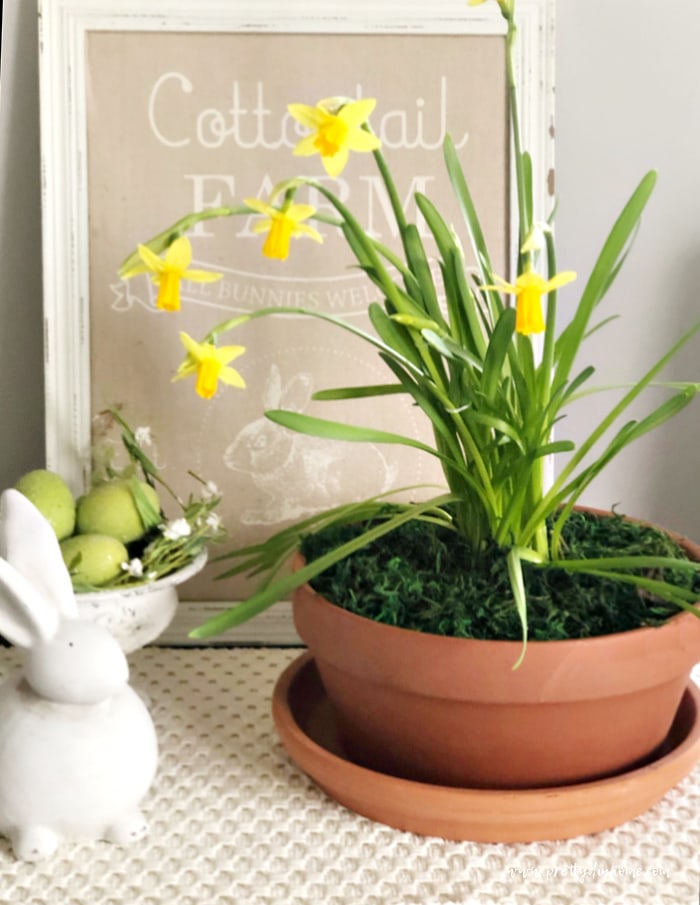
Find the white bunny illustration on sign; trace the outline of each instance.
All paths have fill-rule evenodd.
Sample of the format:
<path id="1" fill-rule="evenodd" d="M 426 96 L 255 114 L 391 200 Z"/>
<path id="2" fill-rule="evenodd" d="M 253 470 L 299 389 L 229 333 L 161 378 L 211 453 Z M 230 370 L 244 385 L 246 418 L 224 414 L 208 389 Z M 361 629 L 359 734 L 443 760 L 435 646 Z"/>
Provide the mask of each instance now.
<path id="1" fill-rule="evenodd" d="M 118 643 L 105 628 L 79 619 L 72 584 L 53 529 L 33 504 L 17 490 L 3 491 L 0 504 L 0 635 L 25 650 L 23 670 L 0 686 L 0 834 L 10 839 L 15 855 L 22 860 L 37 860 L 51 855 L 62 841 L 89 841 L 101 839 L 121 844 L 141 838 L 148 828 L 139 806 L 155 776 L 158 757 L 156 733 L 147 708 L 128 683 L 129 667 Z"/>
<path id="2" fill-rule="evenodd" d="M 244 508 L 239 516 L 243 525 L 273 525 L 316 512 L 341 499 L 344 483 L 348 482 L 348 444 L 299 434 L 261 417 L 245 425 L 224 452 L 224 463 L 229 469 L 249 475 L 258 495 L 258 503 Z M 305 412 L 312 398 L 313 380 L 311 373 L 302 372 L 295 375 L 284 385 L 278 365 L 272 365 L 265 389 L 264 409 L 282 409 L 294 412 Z M 381 493 L 391 488 L 396 476 L 396 467 L 390 464 L 376 444 L 367 444 L 361 454 L 354 447 L 352 453 L 356 480 L 368 481 L 370 493 Z M 362 467 L 358 475 L 358 456 L 361 456 Z M 354 496 L 358 492 L 351 486 Z"/>

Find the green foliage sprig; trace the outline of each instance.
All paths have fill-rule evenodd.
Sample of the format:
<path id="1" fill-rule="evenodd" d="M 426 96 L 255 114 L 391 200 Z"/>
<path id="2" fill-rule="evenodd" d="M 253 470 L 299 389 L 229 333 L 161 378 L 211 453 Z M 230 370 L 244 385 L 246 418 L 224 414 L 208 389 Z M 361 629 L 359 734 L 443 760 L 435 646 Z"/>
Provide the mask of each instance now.
<path id="1" fill-rule="evenodd" d="M 130 560 L 114 579 L 97 587 L 73 582 L 77 591 L 101 591 L 150 583 L 190 564 L 211 544 L 221 542 L 226 534 L 221 518 L 216 511 L 221 501 L 221 495 L 216 487 L 192 472 L 188 472 L 199 488 L 198 492 L 190 492 L 185 500 L 165 482 L 159 469 L 146 452 L 150 437 L 150 430 L 142 428 L 134 430 L 116 408 L 112 407 L 101 414 L 118 425 L 122 444 L 127 456 L 126 465 L 116 465 L 114 459 L 116 450 L 112 444 L 98 443 L 93 450 L 92 487 L 111 481 L 126 481 L 145 530 L 144 537 L 128 545 Z M 154 505 L 152 497 L 145 493 L 141 480 L 156 490 L 162 488 L 172 501 L 175 508 L 168 506 L 168 515 Z"/>

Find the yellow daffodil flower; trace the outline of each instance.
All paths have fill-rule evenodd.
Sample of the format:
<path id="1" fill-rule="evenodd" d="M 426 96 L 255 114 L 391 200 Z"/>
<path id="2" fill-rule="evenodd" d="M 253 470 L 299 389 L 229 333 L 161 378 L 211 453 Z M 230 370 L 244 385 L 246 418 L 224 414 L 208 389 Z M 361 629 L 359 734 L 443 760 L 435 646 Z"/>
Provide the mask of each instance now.
<path id="1" fill-rule="evenodd" d="M 297 145 L 294 151 L 294 155 L 307 156 L 320 152 L 324 169 L 332 177 L 338 177 L 346 165 L 350 151 L 366 152 L 378 149 L 382 145 L 377 136 L 363 128 L 376 103 L 375 99 L 364 99 L 343 103 L 337 99 L 332 98 L 320 101 L 315 107 L 302 104 L 290 104 L 287 109 L 295 119 L 307 128 L 314 130 L 312 134 L 302 139 Z"/>
<path id="2" fill-rule="evenodd" d="M 263 254 L 267 257 L 283 260 L 288 257 L 291 238 L 301 235 L 305 235 L 319 243 L 323 241 L 322 237 L 318 231 L 309 225 L 301 222 L 314 214 L 316 209 L 308 204 L 290 204 L 279 209 L 259 199 L 245 199 L 244 203 L 253 210 L 264 215 L 266 219 L 256 222 L 252 228 L 255 233 L 268 232 L 263 248 Z"/>
<path id="3" fill-rule="evenodd" d="M 570 282 L 576 278 L 576 273 L 572 271 L 561 272 L 547 281 L 534 270 L 528 270 L 517 277 L 515 284 L 511 284 L 496 275 L 497 285 L 489 285 L 481 288 L 508 292 L 516 295 L 516 331 L 523 335 L 543 332 L 546 328 L 542 308 L 542 296 L 553 290 Z"/>
<path id="4" fill-rule="evenodd" d="M 185 235 L 174 240 L 165 252 L 165 257 L 161 258 L 145 245 L 138 245 L 139 255 L 143 263 L 129 271 L 123 278 L 127 279 L 138 273 L 150 272 L 154 283 L 159 285 L 156 307 L 168 311 L 176 311 L 180 309 L 180 283 L 182 279 L 198 282 L 214 282 L 222 277 L 221 273 L 192 269 L 188 269 L 192 259 L 192 250 L 190 242 Z"/>
<path id="5" fill-rule="evenodd" d="M 244 353 L 246 347 L 238 346 L 227 346 L 217 347 L 211 342 L 199 343 L 186 333 L 181 331 L 180 338 L 187 352 L 187 358 L 180 366 L 173 380 L 178 380 L 196 373 L 196 392 L 204 399 L 211 399 L 216 393 L 219 381 L 231 386 L 245 389 L 245 381 L 236 370 L 228 366 L 230 362 Z"/>

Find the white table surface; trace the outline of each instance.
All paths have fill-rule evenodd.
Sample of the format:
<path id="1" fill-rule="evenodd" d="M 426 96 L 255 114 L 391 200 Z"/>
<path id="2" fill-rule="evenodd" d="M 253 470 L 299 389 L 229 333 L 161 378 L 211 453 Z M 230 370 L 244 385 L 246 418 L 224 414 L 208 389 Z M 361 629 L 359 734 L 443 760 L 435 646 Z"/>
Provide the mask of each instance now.
<path id="1" fill-rule="evenodd" d="M 160 771 L 144 806 L 151 825 L 149 837 L 126 849 L 103 843 L 63 847 L 53 859 L 33 865 L 14 861 L 7 842 L 0 839 L 0 905 L 331 905 L 698 905 L 700 877 L 700 767 L 646 814 L 615 829 L 562 842 L 487 845 L 414 836 L 370 822 L 331 801 L 291 763 L 276 736 L 269 708 L 275 678 L 300 651 L 287 649 L 188 649 L 148 648 L 131 655 L 132 683 L 148 696 L 161 747 Z M 0 649 L 0 675 L 15 665 L 16 652 Z"/>

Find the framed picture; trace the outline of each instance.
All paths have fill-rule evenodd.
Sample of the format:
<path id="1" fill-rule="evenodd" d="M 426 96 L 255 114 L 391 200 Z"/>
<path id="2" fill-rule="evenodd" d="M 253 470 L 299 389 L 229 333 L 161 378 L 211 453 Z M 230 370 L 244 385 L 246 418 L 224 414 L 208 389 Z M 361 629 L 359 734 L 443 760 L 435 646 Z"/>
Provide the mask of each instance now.
<path id="1" fill-rule="evenodd" d="M 219 283 L 184 283 L 182 310 L 176 315 L 156 309 L 152 282 L 144 275 L 123 283 L 116 275 L 120 263 L 137 246 L 191 210 L 236 204 L 249 197 L 264 197 L 278 181 L 300 174 L 322 175 L 317 158 L 292 157 L 301 134 L 286 109 L 289 102 L 312 104 L 326 96 L 377 97 L 373 120 L 410 218 L 417 217 L 413 192 L 425 191 L 459 231 L 460 215 L 450 190 L 440 148 L 448 131 L 457 145 L 499 273 L 507 273 L 511 248 L 511 171 L 502 22 L 495 2 L 471 8 L 462 0 L 337 0 L 48 0 L 40 0 L 46 380 L 47 462 L 80 494 L 89 480 L 91 444 L 106 423 L 99 413 L 116 404 L 133 426 L 150 426 L 155 458 L 173 487 L 186 495 L 190 471 L 217 484 L 224 494 L 223 515 L 231 545 L 253 543 L 285 524 L 335 503 L 409 485 L 440 481 L 440 474 L 416 452 L 363 444 L 363 449 L 294 435 L 265 420 L 263 411 L 273 407 L 346 418 L 419 437 L 422 428 L 409 407 L 396 406 L 395 397 L 371 403 L 318 403 L 310 399 L 318 388 L 382 381 L 382 362 L 354 338 L 305 317 L 264 318 L 244 327 L 233 341 L 248 347 L 240 366 L 247 389 L 224 388 L 209 402 L 196 397 L 190 381 L 170 382 L 182 356 L 180 330 L 200 339 L 217 321 L 267 305 L 316 306 L 362 323 L 373 294 L 366 278 L 350 264 L 345 240 L 331 227 L 323 227 L 324 243 L 298 242 L 286 262 L 266 260 L 248 216 L 201 222 L 191 233 L 195 267 L 223 272 Z M 537 209 L 546 217 L 551 207 L 553 160 L 553 0 L 519 0 L 518 79 L 522 98 L 524 143 L 533 152 Z M 371 155 L 354 155 L 334 186 L 368 229 L 390 245 L 396 241 Z M 179 616 L 165 641 L 183 641 L 190 628 L 246 594 L 247 584 L 217 579 L 220 563 L 188 586 Z M 281 643 L 295 638 L 284 602 L 222 640 Z M 318 195 L 308 201 L 320 209 L 324 200 Z"/>

